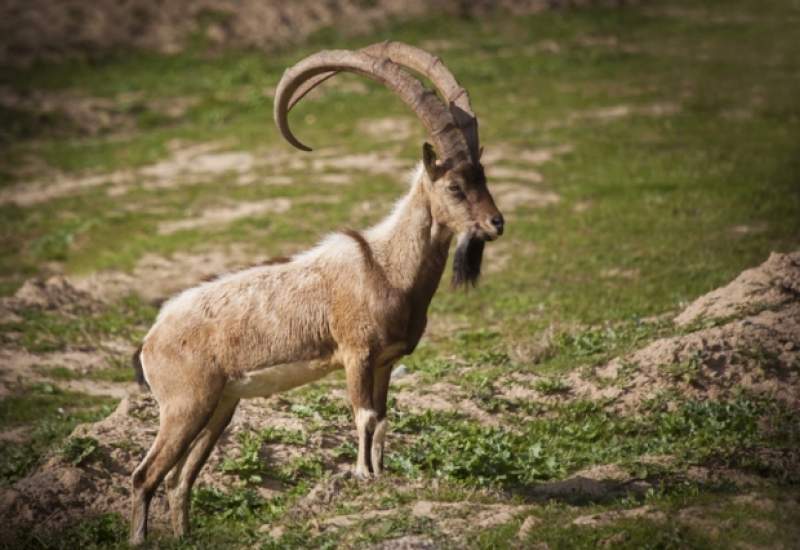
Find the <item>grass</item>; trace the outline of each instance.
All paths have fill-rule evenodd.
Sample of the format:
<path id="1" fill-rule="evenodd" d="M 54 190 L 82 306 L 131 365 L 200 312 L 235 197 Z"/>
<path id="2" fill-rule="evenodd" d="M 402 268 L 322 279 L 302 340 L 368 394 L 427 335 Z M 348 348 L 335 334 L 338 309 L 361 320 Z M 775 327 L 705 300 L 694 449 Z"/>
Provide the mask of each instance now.
<path id="1" fill-rule="evenodd" d="M 239 456 L 226 458 L 221 465 L 221 471 L 238 476 L 245 484 L 254 485 L 260 485 L 266 477 L 286 483 L 296 484 L 302 481 L 312 481 L 320 477 L 323 471 L 323 466 L 319 458 L 312 455 L 301 455 L 287 462 L 274 465 L 268 463 L 262 451 L 266 444 L 278 442 L 295 445 L 303 445 L 306 441 L 304 435 L 300 432 L 272 429 L 257 432 L 241 432 L 238 436 L 240 447 Z"/>
<path id="2" fill-rule="evenodd" d="M 544 212 L 523 210 L 509 222 L 508 241 L 535 242 L 539 253 L 518 259 L 470 299 L 448 294 L 436 301 L 436 312 L 458 313 L 469 319 L 488 315 L 489 322 L 502 325 L 543 304 L 547 317 L 514 324 L 521 334 L 552 320 L 593 323 L 660 312 L 713 287 L 764 256 L 766 250 L 794 245 L 798 204 L 795 147 L 799 124 L 791 90 L 797 90 L 790 60 L 767 67 L 738 47 L 741 25 L 708 25 L 654 16 L 640 10 L 585 10 L 518 19 L 490 18 L 481 22 L 436 20 L 398 25 L 391 35 L 414 43 L 427 36 L 475 35 L 478 48 L 454 47 L 443 55 L 467 86 L 486 125 L 482 138 L 488 149 L 500 142 L 527 148 L 569 143 L 574 152 L 540 168 L 563 200 Z M 53 167 L 69 171 L 114 171 L 164 158 L 169 139 L 229 141 L 246 150 L 281 146 L 263 118 L 269 104 L 257 91 L 274 83 L 284 66 L 302 54 L 302 50 L 270 57 L 232 52 L 215 59 L 134 54 L 95 65 L 69 65 L 14 75 L 14 87 L 78 88 L 92 94 L 113 97 L 126 91 L 152 98 L 192 96 L 200 101 L 177 123 L 150 126 L 124 140 L 40 138 L 35 146 Z M 110 267 L 129 268 L 147 249 L 166 254 L 208 242 L 238 241 L 265 222 L 165 236 L 152 231 L 154 222 L 218 197 L 223 178 L 210 184 L 160 191 L 157 200 L 164 213 L 120 212 L 113 199 L 97 192 L 25 209 L 6 207 L 16 235 L 3 254 L 6 275 L 21 279 L 45 259 L 57 259 L 78 272 Z M 350 152 L 375 149 L 357 130 L 356 120 L 385 115 L 404 116 L 404 108 L 386 92 L 360 96 L 340 91 L 301 107 L 296 120 L 313 115 L 315 124 L 298 124 L 298 132 L 316 144 L 335 143 Z M 368 193 L 359 182 L 344 189 L 341 204 L 324 208 L 324 227 L 337 227 L 349 222 L 349 206 L 361 197 L 388 201 L 398 194 L 397 184 L 380 176 Z M 286 221 L 303 217 L 294 213 L 274 217 L 251 244 L 273 250 L 277 239 L 310 244 L 320 233 Z M 642 108 L 658 103 L 679 103 L 675 115 L 569 120 L 571 115 L 622 104 Z M 779 58 L 793 46 L 780 39 L 781 19 L 761 18 L 747 30 L 752 42 L 769 44 L 770 54 Z M 297 173 L 291 187 L 224 188 L 232 201 L 308 192 L 316 185 Z M 637 285 L 597 275 L 614 270 L 637 270 Z M 29 141 L 20 140 L 6 153 L 9 164 L 31 153 Z M 584 45 L 586 37 L 615 36 L 623 48 Z M 548 40 L 559 43 L 559 54 L 530 54 L 530 46 Z M 418 155 L 418 136 L 401 143 L 409 166 Z M 328 36 L 324 46 L 351 46 L 367 41 Z M 131 199 L 152 204 L 153 193 L 136 189 Z M 736 237 L 731 228 L 743 225 L 762 229 Z M 764 87 L 762 104 L 753 104 L 755 81 Z M 578 216 L 572 210 L 579 202 L 591 205 Z M 726 115 L 738 109 L 749 113 L 742 119 Z M 692 51 L 708 51 L 709 60 L 693 57 Z M 750 13 L 750 3 L 737 3 L 740 13 Z M 303 51 L 311 51 L 322 44 L 311 43 Z"/>
<path id="3" fill-rule="evenodd" d="M 61 453 L 64 459 L 77 466 L 81 465 L 96 454 L 99 448 L 99 443 L 95 438 L 89 437 L 70 437 L 65 443 L 61 450 Z"/>
<path id="4" fill-rule="evenodd" d="M 516 539 L 521 517 L 470 536 L 467 546 L 481 549 L 546 543 L 550 548 L 642 548 L 727 547 L 739 542 L 791 546 L 798 536 L 791 505 L 763 511 L 734 501 L 742 490 L 687 480 L 691 467 L 732 468 L 758 478 L 777 503 L 796 493 L 797 476 L 790 458 L 800 445 L 795 413 L 772 401 L 747 395 L 701 401 L 666 394 L 636 416 L 610 413 L 599 405 L 572 399 L 567 375 L 577 368 L 597 366 L 661 337 L 682 334 L 669 320 L 676 310 L 776 251 L 797 249 L 800 230 L 800 77 L 794 32 L 800 13 L 796 2 L 742 0 L 693 2 L 674 0 L 671 11 L 655 5 L 622 9 L 586 8 L 520 17 L 449 18 L 440 16 L 393 25 L 381 34 L 362 38 L 327 30 L 302 46 L 270 55 L 233 50 L 208 56 L 200 46 L 175 55 L 122 52 L 96 62 L 77 62 L 0 71 L 0 84 L 19 90 L 71 91 L 114 100 L 135 129 L 123 134 L 80 135 L 64 118 L 0 108 L 0 192 L 33 180 L 55 185 L 61 179 L 107 174 L 98 185 L 31 205 L 0 204 L 0 295 L 12 295 L 25 279 L 50 273 L 54 265 L 72 275 L 134 268 L 147 253 L 163 256 L 237 244 L 260 254 L 281 254 L 309 246 L 330 229 L 374 223 L 403 192 L 402 177 L 352 171 L 348 184 L 321 186 L 312 169 L 282 165 L 255 167 L 256 178 L 285 175 L 291 183 L 239 185 L 235 171 L 215 173 L 174 186 L 151 188 L 138 176 L 123 195 L 114 194 L 113 175 L 169 159 L 176 144 L 219 143 L 219 148 L 269 159 L 288 150 L 268 122 L 271 100 L 264 95 L 288 65 L 318 48 L 355 47 L 387 37 L 418 44 L 435 37 L 452 44 L 439 53 L 470 92 L 487 152 L 569 146 L 569 151 L 535 167 L 510 156 L 500 166 L 539 171 L 544 181 L 534 187 L 559 194 L 560 202 L 542 209 L 519 205 L 506 211 L 508 233 L 488 247 L 483 285 L 468 294 L 441 289 L 431 307 L 431 335 L 404 364 L 421 384 L 449 383 L 501 423 L 490 427 L 462 414 L 437 412 L 415 414 L 392 405 L 392 440 L 386 457 L 391 477 L 372 488 L 345 482 L 344 496 L 330 505 L 343 513 L 404 507 L 419 497 L 450 501 L 532 502 L 541 521 L 525 542 Z M 335 532 L 318 531 L 295 505 L 314 485 L 328 475 L 313 441 L 323 430 L 350 430 L 350 410 L 329 393 L 344 382 L 335 376 L 322 384 L 293 392 L 275 406 L 304 420 L 309 434 L 275 429 L 239 433 L 240 454 L 225 457 L 221 470 L 238 481 L 229 492 L 203 487 L 193 497 L 197 532 L 184 543 L 160 535 L 156 543 L 164 548 L 358 546 L 412 533 L 449 544 L 434 523 L 400 513 Z M 48 381 L 0 399 L 0 430 L 23 429 L 23 439 L 0 446 L 0 484 L 20 479 L 52 451 L 81 466 L 95 458 L 94 441 L 67 437 L 76 424 L 108 415 L 114 400 L 67 392 L 57 385 L 83 376 L 45 359 L 35 370 Z M 339 154 L 381 152 L 399 157 L 410 169 L 418 159 L 422 132 L 416 121 L 411 136 L 377 142 L 362 131 L 364 123 L 379 117 L 411 117 L 397 99 L 369 81 L 364 95 L 345 85 L 298 107 L 291 120 L 299 136 L 316 147 L 336 147 Z M 135 296 L 115 304 L 69 313 L 28 309 L 0 326 L 0 344 L 42 355 L 77 348 L 103 349 L 108 340 L 139 341 L 157 310 Z M 651 484 L 647 494 L 622 491 L 603 499 L 537 501 L 531 491 L 597 464 L 616 464 Z M 124 548 L 125 521 L 111 514 L 88 520 L 51 539 L 39 533 L 26 539 L 28 548 Z M 276 198 L 293 199 L 290 211 L 164 234 L 158 224 L 192 216 L 219 204 L 256 202 Z M 596 529 L 572 525 L 576 516 L 644 505 L 659 509 L 669 520 L 618 519 Z M 549 398 L 540 403 L 507 400 L 498 385 L 510 373 L 535 373 L 534 389 Z M 113 384 L 131 379 L 127 360 L 109 352 L 107 367 L 84 376 Z M 662 366 L 675 381 L 693 383 L 703 357 Z M 302 451 L 295 460 L 273 465 L 262 456 L 272 443 Z M 682 509 L 701 508 L 719 532 L 676 519 Z M 741 351 L 743 358 L 775 371 L 780 359 L 759 348 Z M 191 105 L 177 119 L 160 115 L 154 101 L 186 101 Z M 269 479 L 287 486 L 281 497 L 264 499 L 257 490 Z M 356 451 L 350 440 L 331 450 L 338 459 L 352 460 Z M 638 368 L 625 363 L 613 384 L 623 384 Z M 752 517 L 782 527 L 770 533 L 747 522 Z M 275 540 L 259 528 L 272 523 L 286 527 Z M 667 455 L 666 464 L 646 459 Z"/>
<path id="5" fill-rule="evenodd" d="M 559 479 L 591 465 L 612 463 L 633 464 L 642 456 L 670 455 L 676 459 L 675 468 L 711 462 L 758 471 L 768 468 L 752 450 L 772 446 L 795 448 L 800 442 L 800 432 L 793 425 L 793 414 L 772 402 L 743 398 L 729 401 L 678 401 L 669 407 L 653 404 L 651 412 L 644 416 L 622 417 L 606 411 L 596 403 L 578 401 L 552 408 L 547 416 L 516 423 L 516 430 L 483 426 L 473 421 L 432 413 L 404 416 L 394 423 L 394 431 L 415 435 L 411 444 L 390 455 L 390 467 L 404 476 L 446 478 L 481 485 L 498 485 L 520 488 L 531 486 L 538 482 Z M 773 435 L 765 434 L 758 426 L 768 418 L 776 419 Z"/>
<path id="6" fill-rule="evenodd" d="M 568 382 L 560 378 L 552 377 L 548 378 L 543 378 L 537 381 L 534 385 L 534 389 L 545 395 L 555 395 L 567 393 L 570 391 L 571 387 Z"/>
<path id="7" fill-rule="evenodd" d="M 37 365 L 33 368 L 45 377 L 58 381 L 66 381 L 86 379 L 105 382 L 124 383 L 130 382 L 132 378 L 131 368 L 129 364 L 117 364 L 117 365 L 97 370 L 90 371 L 84 374 L 75 371 L 65 367 L 57 366 Z M 108 359 L 113 363 L 117 362 L 116 356 L 112 356 Z"/>

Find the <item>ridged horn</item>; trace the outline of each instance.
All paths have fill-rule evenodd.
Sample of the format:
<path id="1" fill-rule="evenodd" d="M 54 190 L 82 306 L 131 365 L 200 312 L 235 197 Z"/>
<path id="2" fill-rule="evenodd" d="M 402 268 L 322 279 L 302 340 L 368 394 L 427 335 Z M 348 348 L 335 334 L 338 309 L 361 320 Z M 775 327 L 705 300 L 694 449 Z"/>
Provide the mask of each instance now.
<path id="1" fill-rule="evenodd" d="M 410 69 L 428 78 L 434 85 L 451 110 L 456 123 L 463 133 L 469 147 L 473 161 L 479 161 L 478 122 L 470 103 L 468 92 L 457 81 L 450 70 L 445 66 L 440 57 L 431 54 L 419 48 L 404 43 L 393 41 L 385 41 L 368 46 L 358 51 L 377 58 L 388 58 L 393 62 Z M 329 71 L 318 75 L 304 82 L 293 94 L 288 104 L 288 110 L 292 109 L 297 102 L 313 89 L 328 79 L 336 75 L 339 71 Z"/>
<path id="2" fill-rule="evenodd" d="M 295 147 L 307 151 L 312 150 L 294 136 L 289 127 L 288 120 L 289 104 L 303 85 L 321 75 L 346 71 L 356 73 L 381 83 L 393 91 L 411 108 L 424 124 L 440 158 L 454 161 L 467 160 L 471 153 L 464 135 L 452 113 L 439 99 L 433 91 L 425 89 L 421 82 L 406 72 L 387 57 L 377 58 L 362 52 L 343 50 L 331 50 L 316 53 L 302 60 L 286 70 L 276 90 L 274 104 L 274 119 L 283 137 Z M 295 100 L 294 105 L 308 91 L 307 89 Z"/>

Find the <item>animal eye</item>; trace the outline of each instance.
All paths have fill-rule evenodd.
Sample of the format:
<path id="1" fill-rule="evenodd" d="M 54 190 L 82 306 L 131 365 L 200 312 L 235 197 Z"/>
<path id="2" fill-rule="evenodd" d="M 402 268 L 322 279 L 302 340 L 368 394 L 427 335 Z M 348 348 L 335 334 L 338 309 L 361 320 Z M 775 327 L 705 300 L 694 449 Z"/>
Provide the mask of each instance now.
<path id="1" fill-rule="evenodd" d="M 458 200 L 462 200 L 466 197 L 459 184 L 452 183 L 446 187 L 447 189 L 454 198 Z"/>

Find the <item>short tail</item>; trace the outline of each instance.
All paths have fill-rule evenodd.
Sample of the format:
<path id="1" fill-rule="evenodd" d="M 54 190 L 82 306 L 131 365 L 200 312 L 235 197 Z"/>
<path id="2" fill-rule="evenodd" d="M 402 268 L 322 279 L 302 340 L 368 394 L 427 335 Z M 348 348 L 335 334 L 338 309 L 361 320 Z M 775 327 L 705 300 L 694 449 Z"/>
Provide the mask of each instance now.
<path id="1" fill-rule="evenodd" d="M 132 363 L 135 373 L 135 377 L 136 381 L 142 388 L 149 389 L 149 385 L 144 375 L 141 359 L 142 345 L 140 345 L 137 349 L 132 356 Z"/>

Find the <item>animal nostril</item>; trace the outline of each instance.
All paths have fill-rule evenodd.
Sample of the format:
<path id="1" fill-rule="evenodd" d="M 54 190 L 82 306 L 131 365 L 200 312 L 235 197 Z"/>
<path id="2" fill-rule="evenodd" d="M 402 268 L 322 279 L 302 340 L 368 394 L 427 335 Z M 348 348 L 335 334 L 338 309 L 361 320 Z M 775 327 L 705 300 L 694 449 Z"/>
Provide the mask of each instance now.
<path id="1" fill-rule="evenodd" d="M 502 233 L 504 225 L 504 219 L 502 215 L 503 214 L 498 214 L 491 219 L 491 224 L 497 229 L 498 233 Z"/>

